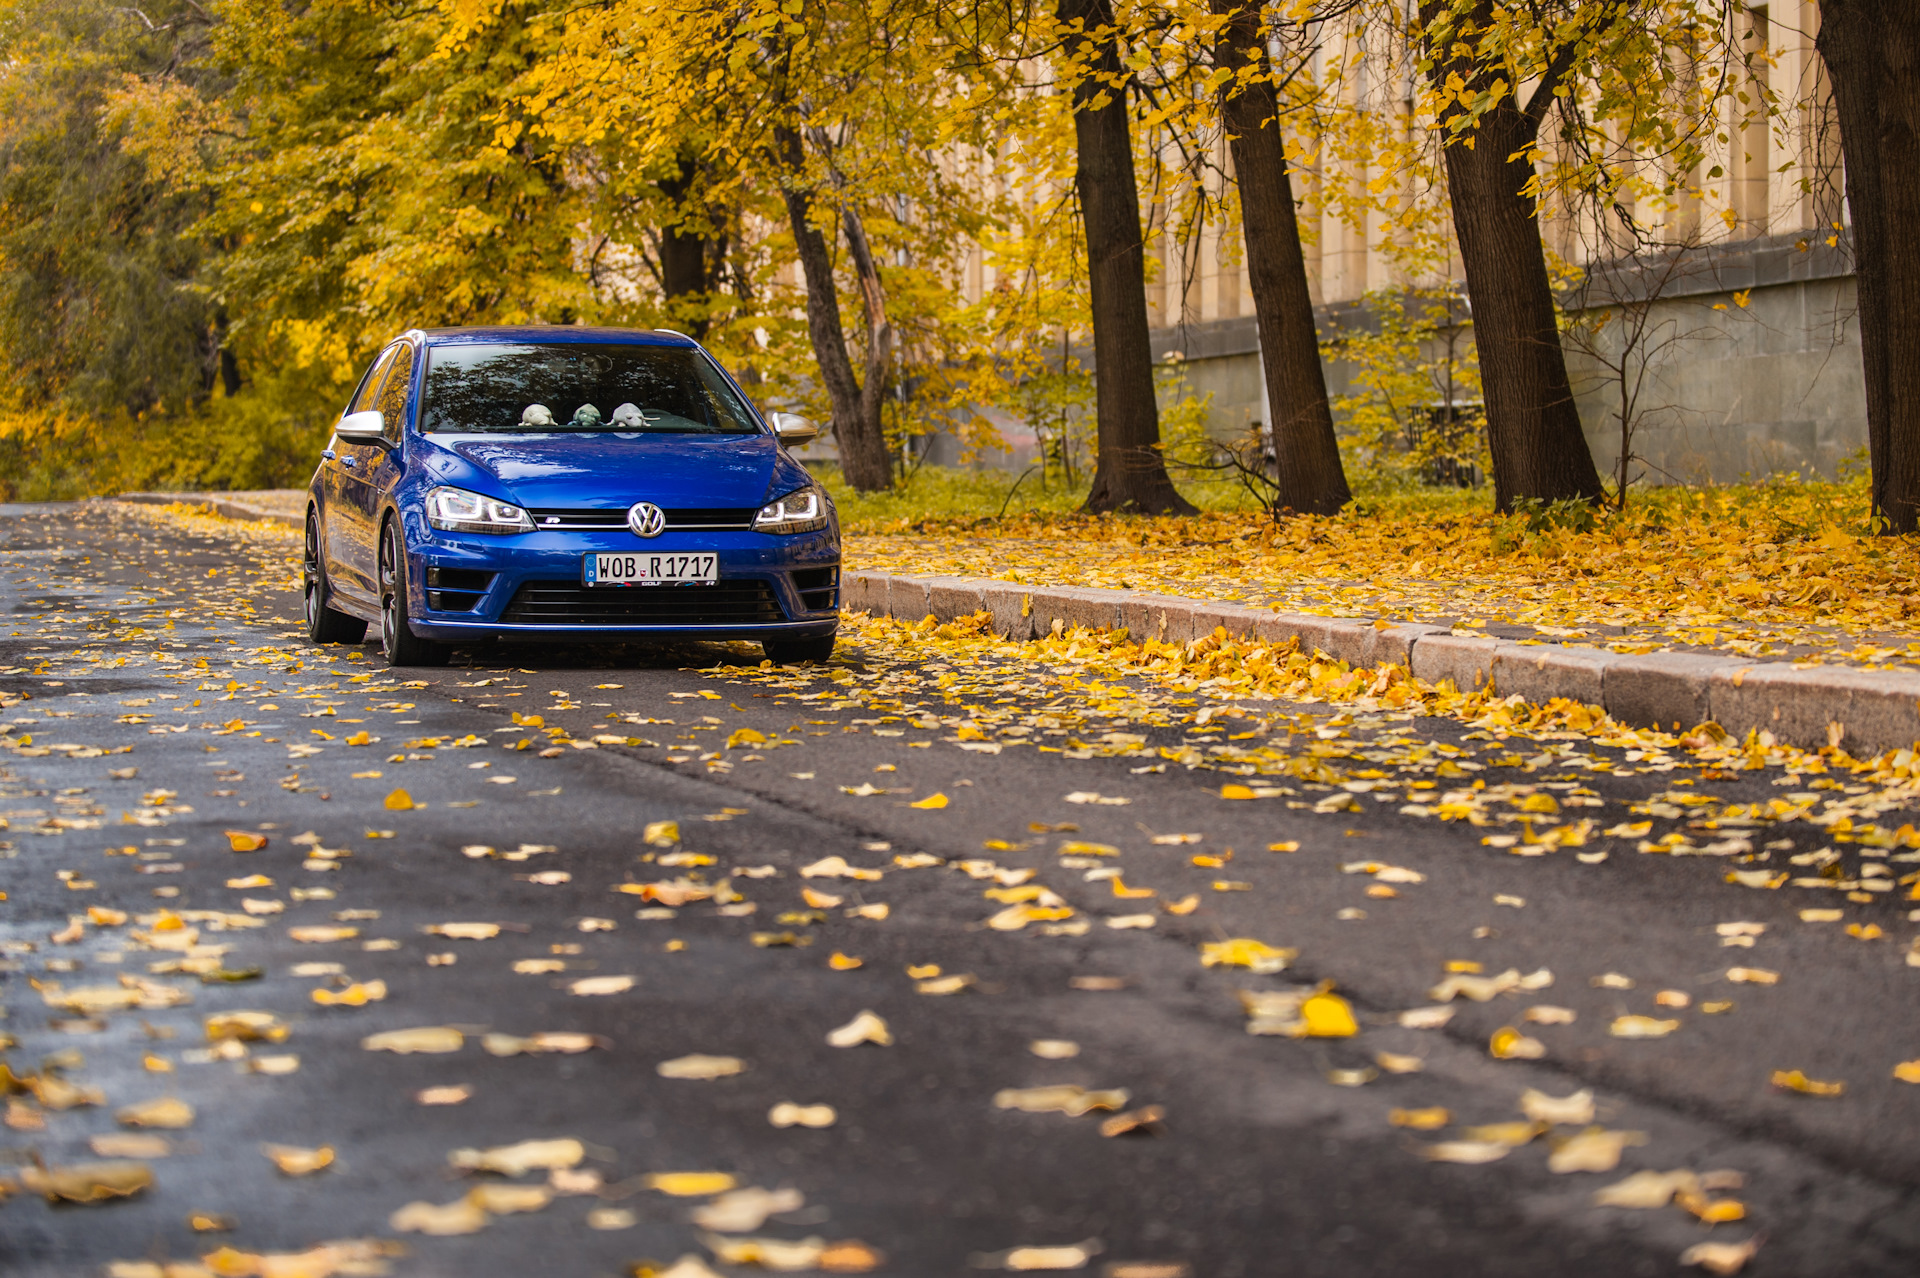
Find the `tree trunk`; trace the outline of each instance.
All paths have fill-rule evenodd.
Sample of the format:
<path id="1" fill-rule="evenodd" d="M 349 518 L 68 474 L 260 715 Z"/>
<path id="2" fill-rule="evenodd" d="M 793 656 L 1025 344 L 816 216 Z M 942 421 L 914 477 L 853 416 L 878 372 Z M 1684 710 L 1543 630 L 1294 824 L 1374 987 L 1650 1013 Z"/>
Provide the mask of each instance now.
<path id="1" fill-rule="evenodd" d="M 1509 511 L 1518 498 L 1599 501 L 1604 491 L 1581 427 L 1562 351 L 1535 203 L 1521 192 L 1535 175 L 1528 156 L 1559 75 L 1552 74 L 1536 86 L 1525 109 L 1510 95 L 1444 149 L 1454 227 L 1467 283 L 1485 403 L 1498 511 Z M 1430 73 L 1437 85 L 1456 73 L 1471 87 L 1487 91 L 1499 77 L 1495 68 L 1477 65 L 1471 55 L 1435 55 Z M 1484 1 L 1472 7 L 1472 19 L 1484 31 L 1492 5 Z M 1446 126 L 1462 109 L 1457 99 L 1441 118 Z M 1428 21 L 1446 6 L 1429 4 L 1422 17 Z"/>
<path id="2" fill-rule="evenodd" d="M 1334 514 L 1351 498 L 1334 430 L 1318 345 L 1313 309 L 1280 124 L 1276 89 L 1268 78 L 1259 7 L 1250 0 L 1210 0 L 1214 14 L 1230 17 L 1214 53 L 1218 67 L 1229 70 L 1258 66 L 1263 76 L 1247 84 L 1223 89 L 1222 108 L 1239 193 L 1249 276 L 1272 420 L 1269 424 L 1276 463 L 1275 511 Z"/>
<path id="3" fill-rule="evenodd" d="M 694 166 L 683 159 L 676 173 L 657 184 L 674 208 L 674 221 L 662 230 L 659 249 L 661 283 L 669 314 L 697 340 L 704 340 L 709 327 L 709 319 L 701 303 L 710 289 L 708 262 L 711 243 L 710 236 L 686 230 L 687 201 L 694 184 Z"/>
<path id="4" fill-rule="evenodd" d="M 1867 410 L 1873 510 L 1891 535 L 1920 531 L 1920 238 L 1913 233 L 1920 224 L 1920 8 L 1910 0 L 1822 0 L 1817 46 L 1831 79 L 1839 120 L 1853 248 Z"/>
<path id="5" fill-rule="evenodd" d="M 1083 23 L 1081 33 L 1068 35 L 1068 46 L 1087 72 L 1072 89 L 1078 160 L 1076 184 L 1086 234 L 1094 347 L 1098 456 L 1094 481 L 1084 507 L 1088 512 L 1193 513 L 1195 508 L 1175 490 L 1162 457 L 1146 303 L 1144 249 L 1126 94 L 1119 81 L 1123 71 L 1111 0 L 1059 0 L 1057 15 L 1062 24 Z"/>
<path id="6" fill-rule="evenodd" d="M 892 456 L 885 446 L 881 417 L 893 349 L 893 331 L 887 315 L 883 288 L 862 220 L 850 202 L 842 206 L 842 224 L 860 290 L 866 326 L 866 369 L 860 392 L 859 411 L 861 421 L 873 423 L 874 437 L 880 440 L 880 456 L 889 468 Z"/>
<path id="7" fill-rule="evenodd" d="M 806 181 L 803 142 L 799 131 L 780 125 L 773 130 L 779 159 L 786 171 L 782 191 L 806 287 L 809 334 L 830 404 L 832 430 L 839 447 L 843 475 L 856 492 L 884 491 L 891 484 L 891 461 L 880 417 L 891 331 L 871 331 L 873 297 L 877 296 L 878 276 L 872 278 L 869 299 L 868 393 L 864 393 L 849 356 L 841 320 L 827 237 L 813 221 L 814 193 Z M 872 266 L 869 254 L 866 271 L 856 266 L 866 291 Z"/>

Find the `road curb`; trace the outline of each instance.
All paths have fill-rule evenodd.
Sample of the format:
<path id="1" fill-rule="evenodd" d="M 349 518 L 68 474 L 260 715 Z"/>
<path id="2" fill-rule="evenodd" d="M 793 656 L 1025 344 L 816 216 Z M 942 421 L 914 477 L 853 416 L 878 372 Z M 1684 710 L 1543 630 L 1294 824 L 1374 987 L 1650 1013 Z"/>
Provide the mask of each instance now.
<path id="1" fill-rule="evenodd" d="M 298 530 L 302 525 L 301 516 L 251 506 L 216 494 L 198 493 L 129 492 L 106 499 L 143 504 L 182 504 L 200 507 L 228 518 L 239 520 L 261 520 L 279 523 Z"/>
<path id="2" fill-rule="evenodd" d="M 1685 728 L 1712 720 L 1736 736 L 1765 729 L 1782 741 L 1809 748 L 1837 744 L 1859 758 L 1920 743 L 1920 674 L 1746 660 L 1696 653 L 1619 654 L 1606 650 L 1458 635 L 1436 626 L 1284 613 L 1229 603 L 1084 587 L 1034 587 L 989 579 L 855 572 L 843 574 L 843 608 L 917 623 L 930 615 L 943 622 L 987 610 L 999 636 L 1023 641 L 1070 628 L 1125 629 L 1133 636 L 1185 643 L 1223 627 L 1230 635 L 1277 643 L 1297 638 L 1301 647 L 1354 665 L 1402 664 L 1429 683 L 1450 680 L 1464 691 L 1487 686 L 1540 703 L 1560 696 L 1603 707 L 1612 718 L 1635 727 Z"/>

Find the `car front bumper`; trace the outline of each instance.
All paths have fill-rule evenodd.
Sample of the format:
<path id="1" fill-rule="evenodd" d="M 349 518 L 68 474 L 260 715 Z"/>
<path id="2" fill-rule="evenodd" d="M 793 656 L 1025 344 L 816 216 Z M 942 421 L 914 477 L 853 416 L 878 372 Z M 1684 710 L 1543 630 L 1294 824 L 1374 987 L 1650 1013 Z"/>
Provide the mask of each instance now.
<path id="1" fill-rule="evenodd" d="M 837 628 L 839 601 L 839 541 L 835 528 L 785 536 L 739 531 L 672 531 L 645 542 L 625 530 L 539 531 L 507 536 L 442 532 L 420 524 L 408 527 L 409 607 L 413 630 L 419 637 L 449 642 L 505 637 L 558 639 L 687 638 L 710 640 L 825 637 Z M 639 550 L 717 554 L 719 581 L 714 585 L 587 587 L 582 584 L 585 555 Z"/>

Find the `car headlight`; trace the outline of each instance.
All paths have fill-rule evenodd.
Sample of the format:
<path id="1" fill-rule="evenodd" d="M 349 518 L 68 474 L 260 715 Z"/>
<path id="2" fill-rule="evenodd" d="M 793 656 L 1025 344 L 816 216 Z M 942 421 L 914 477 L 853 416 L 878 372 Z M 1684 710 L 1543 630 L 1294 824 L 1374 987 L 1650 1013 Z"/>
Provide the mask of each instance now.
<path id="1" fill-rule="evenodd" d="M 756 531 L 778 534 L 788 534 L 812 531 L 827 527 L 828 523 L 826 499 L 819 489 L 810 487 L 792 492 L 762 508 L 756 515 L 753 526 Z"/>
<path id="2" fill-rule="evenodd" d="M 435 487 L 426 496 L 426 509 L 429 524 L 436 529 L 459 532 L 501 534 L 523 533 L 533 531 L 533 523 L 527 512 L 518 506 L 479 494 L 451 487 Z"/>

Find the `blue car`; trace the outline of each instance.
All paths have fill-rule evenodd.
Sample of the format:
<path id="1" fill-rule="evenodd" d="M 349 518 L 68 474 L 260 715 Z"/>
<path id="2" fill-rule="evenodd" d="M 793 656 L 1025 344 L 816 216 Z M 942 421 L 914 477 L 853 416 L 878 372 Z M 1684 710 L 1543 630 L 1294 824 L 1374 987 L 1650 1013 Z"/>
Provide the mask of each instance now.
<path id="1" fill-rule="evenodd" d="M 791 414 L 760 415 L 735 382 L 696 341 L 669 332 L 571 327 L 498 327 L 409 331 L 382 350 L 346 406 L 309 488 L 303 567 L 307 630 L 315 643 L 356 643 L 377 619 L 385 658 L 394 666 L 442 665 L 453 647 L 501 639 L 621 641 L 651 639 L 757 639 L 773 662 L 825 661 L 833 650 L 838 617 L 840 545 L 837 516 L 826 493 L 787 449 L 817 436 L 814 426 Z"/>

